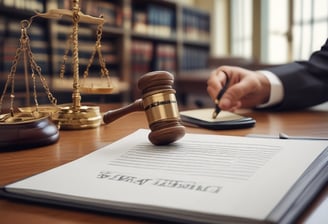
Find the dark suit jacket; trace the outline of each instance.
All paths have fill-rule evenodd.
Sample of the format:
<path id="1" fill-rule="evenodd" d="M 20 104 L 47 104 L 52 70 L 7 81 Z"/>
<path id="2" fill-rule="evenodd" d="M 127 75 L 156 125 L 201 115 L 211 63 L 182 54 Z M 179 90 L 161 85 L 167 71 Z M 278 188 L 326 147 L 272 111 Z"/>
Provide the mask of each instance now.
<path id="1" fill-rule="evenodd" d="M 328 101 L 328 38 L 325 44 L 321 47 L 320 51 L 314 52 L 310 57 L 308 61 L 298 61 L 284 65 L 267 69 L 268 70 L 276 74 L 282 82 L 284 89 L 284 100 L 279 104 L 270 109 L 281 110 L 296 109 L 300 109 L 316 105 Z"/>

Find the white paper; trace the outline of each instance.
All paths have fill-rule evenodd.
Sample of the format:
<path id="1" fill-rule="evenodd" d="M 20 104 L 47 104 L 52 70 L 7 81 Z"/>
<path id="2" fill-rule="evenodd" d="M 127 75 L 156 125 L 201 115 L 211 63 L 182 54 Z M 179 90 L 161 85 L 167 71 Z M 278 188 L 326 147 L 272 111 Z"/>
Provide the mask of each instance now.
<path id="1" fill-rule="evenodd" d="M 104 206 L 146 210 L 152 213 L 170 212 L 173 217 L 176 210 L 188 217 L 208 214 L 215 215 L 234 216 L 261 220 L 265 219 L 281 199 L 309 165 L 328 146 L 326 141 L 301 141 L 239 137 L 214 135 L 188 134 L 179 141 L 167 146 L 155 146 L 149 143 L 147 136 L 150 131 L 141 129 L 131 135 L 75 161 L 51 170 L 7 186 L 6 190 L 20 193 L 49 195 L 71 200 L 87 201 Z"/>

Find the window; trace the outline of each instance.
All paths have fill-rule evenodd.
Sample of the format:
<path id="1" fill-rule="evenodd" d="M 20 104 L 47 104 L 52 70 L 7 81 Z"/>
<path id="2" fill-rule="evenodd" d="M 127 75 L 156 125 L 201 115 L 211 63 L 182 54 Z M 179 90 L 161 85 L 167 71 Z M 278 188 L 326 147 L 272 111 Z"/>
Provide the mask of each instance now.
<path id="1" fill-rule="evenodd" d="M 328 0 L 293 0 L 293 11 L 294 15 L 293 22 L 293 59 L 307 59 L 313 51 L 318 50 L 324 43 L 328 36 Z"/>
<path id="2" fill-rule="evenodd" d="M 286 62 L 289 60 L 288 55 L 288 50 L 289 50 L 287 34 L 288 34 L 288 1 L 284 0 L 270 0 L 266 1 L 262 1 L 261 10 L 262 8 L 261 17 L 262 22 L 261 25 L 261 40 L 262 44 L 261 49 L 261 61 L 267 63 L 277 64 Z"/>
<path id="3" fill-rule="evenodd" d="M 268 0 L 264 1 L 258 0 L 231 0 L 230 8 L 231 12 L 231 56 L 240 56 L 248 58 L 259 58 L 260 62 L 275 64 L 284 63 L 295 60 L 307 59 L 313 51 L 319 50 L 326 40 L 328 36 L 328 0 Z M 252 24 L 257 24 L 254 28 Z M 259 49 L 257 53 L 254 49 Z M 261 10 L 257 13 L 255 10 Z"/>
<path id="4" fill-rule="evenodd" d="M 231 44 L 231 54 L 234 56 L 239 56 L 247 58 L 251 58 L 252 56 L 252 4 L 252 0 L 231 0 L 231 39 L 232 37 Z"/>

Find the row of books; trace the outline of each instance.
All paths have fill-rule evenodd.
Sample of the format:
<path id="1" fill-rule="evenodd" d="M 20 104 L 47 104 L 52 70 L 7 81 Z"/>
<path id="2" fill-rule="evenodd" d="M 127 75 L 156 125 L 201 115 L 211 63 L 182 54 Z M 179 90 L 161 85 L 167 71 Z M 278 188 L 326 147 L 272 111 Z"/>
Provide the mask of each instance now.
<path id="1" fill-rule="evenodd" d="M 57 24 L 54 29 L 57 35 L 57 40 L 53 49 L 54 55 L 53 59 L 54 63 L 54 70 L 56 74 L 60 72 L 60 69 L 63 64 L 63 59 L 66 52 L 67 54 L 67 60 L 65 64 L 67 68 L 64 75 L 71 76 L 72 54 L 72 47 L 69 43 L 69 34 L 72 32 L 71 27 L 64 24 Z M 81 75 L 86 68 L 90 61 L 92 54 L 95 49 L 96 45 L 96 35 L 95 30 L 87 26 L 79 26 L 79 38 L 78 42 L 79 58 L 79 63 Z M 117 42 L 115 38 L 106 38 L 101 41 L 101 54 L 106 64 L 107 69 L 113 68 L 117 68 L 117 64 L 119 63 L 118 55 L 118 47 L 116 43 Z M 94 60 L 90 67 L 89 74 L 91 76 L 100 76 L 100 69 L 99 56 L 96 51 L 94 58 Z"/>
<path id="2" fill-rule="evenodd" d="M 82 12 L 88 15 L 94 16 L 96 17 L 103 16 L 105 20 L 105 27 L 110 26 L 121 27 L 123 23 L 123 11 L 121 6 L 108 1 L 99 1 L 95 2 L 91 0 L 85 0 L 80 2 L 80 7 Z M 62 0 L 58 0 L 58 8 L 72 9 L 72 1 Z"/>
<path id="3" fill-rule="evenodd" d="M 189 40 L 208 41 L 209 41 L 210 35 L 210 18 L 209 14 L 194 10 L 185 8 L 184 10 L 183 8 L 183 30 L 184 38 Z"/>
<path id="4" fill-rule="evenodd" d="M 206 68 L 208 64 L 208 58 L 209 56 L 208 49 L 199 47 L 188 46 L 184 46 L 183 49 L 181 65 L 181 69 L 184 70 L 193 70 Z"/>
<path id="5" fill-rule="evenodd" d="M 170 72 L 175 73 L 177 69 L 176 66 L 176 62 L 177 56 L 176 49 L 174 45 L 166 44 L 157 44 L 156 46 L 155 53 L 155 57 L 156 59 L 154 65 L 154 70 L 165 70 Z"/>
<path id="6" fill-rule="evenodd" d="M 41 75 L 46 78 L 47 83 L 49 83 L 49 45 L 46 36 L 44 27 L 40 24 L 34 23 L 27 31 L 31 52 L 23 49 L 18 56 L 17 52 L 20 47 L 20 42 L 21 32 L 20 21 L 3 16 L 0 16 L 0 21 L 4 21 L 0 25 L 0 91 L 5 94 L 4 96 L 4 108 L 7 107 L 10 100 L 11 91 L 14 91 L 15 98 L 14 105 L 17 106 L 26 105 L 34 100 L 33 91 L 35 86 L 37 93 L 37 97 L 38 103 L 49 103 L 45 90 L 40 77 L 35 73 L 34 79 L 31 71 L 31 60 L 34 60 L 41 71 Z M 14 77 L 14 83 L 10 82 L 5 92 L 5 83 L 8 81 L 8 77 L 12 70 Z M 11 84 L 15 84 L 13 90 Z M 23 60 L 25 56 L 26 61 Z"/>
<path id="7" fill-rule="evenodd" d="M 152 70 L 151 63 L 151 62 L 153 58 L 154 46 L 151 41 L 134 40 L 131 44 L 131 68 L 133 77 L 136 81 L 139 77 L 139 76 Z"/>
<path id="8" fill-rule="evenodd" d="M 149 4 L 145 7 L 134 7 L 132 14 L 132 27 L 134 31 L 138 33 L 142 33 L 150 35 L 156 35 L 165 37 L 169 37 L 174 35 L 176 28 L 176 24 L 175 11 L 165 6 Z"/>
<path id="9" fill-rule="evenodd" d="M 116 4 L 106 1 L 100 1 L 95 4 L 93 0 L 89 1 L 86 1 L 85 4 L 86 4 L 85 13 L 89 15 L 97 16 L 101 15 L 104 16 L 105 22 L 105 26 L 111 26 L 122 27 L 123 23 L 123 12 L 122 7 Z"/>
<path id="10" fill-rule="evenodd" d="M 42 12 L 44 11 L 44 1 L 42 0 L 0 0 L 0 6 L 2 5 L 6 7 L 18 9 L 23 10 L 35 11 Z"/>
<path id="11" fill-rule="evenodd" d="M 131 46 L 131 68 L 132 74 L 131 80 L 132 84 L 131 93 L 131 98 L 136 99 L 141 96 L 140 92 L 137 88 L 137 83 L 141 75 L 152 71 L 159 70 L 163 70 L 171 72 L 175 75 L 176 69 L 176 64 L 177 56 L 176 49 L 174 45 L 161 43 L 161 44 L 149 41 L 139 40 L 133 40 Z"/>
<path id="12" fill-rule="evenodd" d="M 21 51 L 19 58 L 17 58 L 17 51 L 20 46 L 20 42 L 21 30 L 19 21 L 9 19 L 0 17 L 4 21 L 6 21 L 6 26 L 0 25 L 0 43 L 1 52 L 0 57 L 0 65 L 1 81 L 4 81 L 10 73 L 12 67 L 15 59 L 17 60 L 16 71 L 16 76 L 17 80 L 24 80 L 20 77 L 22 77 L 25 71 L 24 62 L 24 54 L 26 54 L 27 60 L 28 72 L 31 72 L 30 65 L 31 55 L 41 69 L 42 75 L 49 75 L 49 47 L 45 32 L 46 32 L 41 25 L 36 23 L 27 30 L 28 33 L 29 43 L 31 50 L 32 55 L 27 51 Z M 25 84 L 19 81 L 15 83 L 20 86 Z"/>
<path id="13" fill-rule="evenodd" d="M 135 76 L 135 78 L 139 78 L 139 76 L 150 71 L 155 70 L 164 70 L 172 72 L 176 72 L 176 49 L 174 45 L 161 43 L 160 44 L 156 44 L 150 41 L 137 40 L 133 40 L 132 43 L 131 52 L 132 70 Z"/>

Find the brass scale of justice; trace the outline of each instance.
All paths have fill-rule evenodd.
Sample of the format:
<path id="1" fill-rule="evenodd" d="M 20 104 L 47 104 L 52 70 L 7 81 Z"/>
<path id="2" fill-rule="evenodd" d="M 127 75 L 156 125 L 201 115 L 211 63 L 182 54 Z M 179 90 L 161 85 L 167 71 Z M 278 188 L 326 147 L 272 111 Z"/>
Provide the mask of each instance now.
<path id="1" fill-rule="evenodd" d="M 10 100 L 10 113 L 5 113 L 0 115 L 0 148 L 6 147 L 12 149 L 29 148 L 56 143 L 59 138 L 59 129 L 78 129 L 95 128 L 101 125 L 102 122 L 107 124 L 129 113 L 136 111 L 145 111 L 149 126 L 151 131 L 148 137 L 150 141 L 155 145 L 162 145 L 169 144 L 181 138 L 185 135 L 185 128 L 180 122 L 179 112 L 176 98 L 175 97 L 175 91 L 172 87 L 174 81 L 174 77 L 171 73 L 164 71 L 154 71 L 142 75 L 138 82 L 138 86 L 142 93 L 142 98 L 120 109 L 108 111 L 101 116 L 100 111 L 98 106 L 91 106 L 81 105 L 81 93 L 85 92 L 89 93 L 110 94 L 114 88 L 111 82 L 109 74 L 101 50 L 101 40 L 104 21 L 103 16 L 95 17 L 83 14 L 80 10 L 79 4 L 79 0 L 72 0 L 73 5 L 72 10 L 66 9 L 52 9 L 45 13 L 37 13 L 28 20 L 21 21 L 21 28 L 20 47 L 18 48 L 0 100 L 0 113 L 2 112 L 3 101 L 9 87 L 11 87 Z M 30 47 L 30 42 L 27 30 L 31 26 L 32 20 L 36 17 L 40 17 L 48 19 L 59 19 L 65 16 L 72 17 L 72 32 L 67 40 L 72 49 L 72 61 L 73 83 L 72 104 L 68 105 L 57 105 L 57 100 L 50 91 L 44 76 L 41 74 L 41 68 L 37 65 Z M 80 22 L 93 24 L 97 24 L 97 39 L 88 64 L 83 76 L 81 84 L 79 78 L 78 39 L 78 27 Z M 27 97 L 30 95 L 28 85 L 28 62 L 32 71 L 33 93 L 35 107 L 20 107 L 18 112 L 14 110 L 15 86 L 15 75 L 18 62 L 22 53 L 26 85 Z M 85 86 L 84 84 L 88 76 L 88 70 L 93 62 L 96 53 L 98 53 L 100 68 L 101 66 L 101 78 L 106 78 L 107 87 Z M 37 100 L 36 81 L 37 76 L 38 76 L 52 106 L 40 107 Z M 62 79 L 65 69 L 65 65 L 69 50 L 68 46 L 63 57 L 63 63 L 60 70 L 60 76 Z"/>

